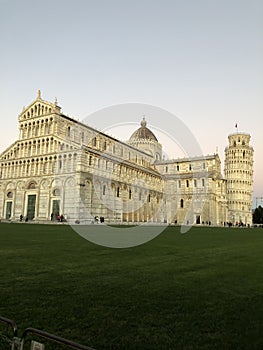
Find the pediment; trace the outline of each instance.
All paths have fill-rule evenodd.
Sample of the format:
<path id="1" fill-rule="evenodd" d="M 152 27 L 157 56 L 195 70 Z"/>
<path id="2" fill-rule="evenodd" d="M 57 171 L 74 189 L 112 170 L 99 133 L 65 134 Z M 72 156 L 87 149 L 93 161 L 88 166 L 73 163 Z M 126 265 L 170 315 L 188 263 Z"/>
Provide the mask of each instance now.
<path id="1" fill-rule="evenodd" d="M 61 109 L 57 104 L 56 98 L 54 103 L 49 102 L 49 101 L 42 100 L 40 91 L 38 91 L 38 95 L 36 100 L 34 100 L 31 104 L 26 107 L 24 107 L 22 111 L 19 115 L 19 121 L 23 121 L 41 116 L 49 115 L 55 113 L 60 113 Z"/>
<path id="2" fill-rule="evenodd" d="M 0 161 L 4 161 L 11 160 L 16 154 L 17 149 L 17 145 L 18 141 L 16 141 L 12 144 L 5 150 L 0 154 Z"/>

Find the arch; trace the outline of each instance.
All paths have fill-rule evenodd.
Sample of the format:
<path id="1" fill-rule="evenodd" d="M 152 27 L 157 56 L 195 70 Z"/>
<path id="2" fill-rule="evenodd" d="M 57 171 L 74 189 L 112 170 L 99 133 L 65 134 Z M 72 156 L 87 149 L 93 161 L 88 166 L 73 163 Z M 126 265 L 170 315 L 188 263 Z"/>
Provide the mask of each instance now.
<path id="1" fill-rule="evenodd" d="M 12 191 L 8 191 L 6 196 L 8 197 L 6 198 L 12 199 L 13 197 L 13 192 Z"/>
<path id="2" fill-rule="evenodd" d="M 54 178 L 52 182 L 51 180 L 51 186 L 53 190 L 56 188 L 61 188 L 62 186 L 62 181 L 60 179 L 56 178 L 55 179 Z"/>
<path id="3" fill-rule="evenodd" d="M 68 187 L 72 187 L 76 185 L 76 181 L 74 177 L 69 177 L 65 179 L 64 186 L 67 190 Z"/>
<path id="4" fill-rule="evenodd" d="M 15 188 L 15 184 L 14 183 L 10 181 L 10 182 L 7 183 L 6 187 L 6 191 L 10 190 L 14 190 Z"/>
<path id="5" fill-rule="evenodd" d="M 30 181 L 28 184 L 27 188 L 30 189 L 36 189 L 37 185 L 36 187 L 36 182 L 34 181 Z"/>
<path id="6" fill-rule="evenodd" d="M 57 197 L 61 195 L 61 191 L 60 188 L 56 187 L 57 188 L 54 188 L 52 192 L 53 196 Z"/>

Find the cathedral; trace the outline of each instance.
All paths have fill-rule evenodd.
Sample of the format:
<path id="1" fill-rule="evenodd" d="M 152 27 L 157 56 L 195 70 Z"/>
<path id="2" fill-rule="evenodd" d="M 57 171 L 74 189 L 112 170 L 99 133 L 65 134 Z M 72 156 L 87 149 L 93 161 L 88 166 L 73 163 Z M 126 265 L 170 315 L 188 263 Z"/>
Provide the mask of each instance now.
<path id="1" fill-rule="evenodd" d="M 67 222 L 75 224 L 84 224 L 93 222 L 94 218 L 102 218 L 106 224 L 120 224 L 161 223 L 185 225 L 221 225 L 241 223 L 247 225 L 252 224 L 253 149 L 250 145 L 250 135 L 246 133 L 236 133 L 229 135 L 229 144 L 225 150 L 225 167 L 223 176 L 221 170 L 221 163 L 218 153 L 204 156 L 166 160 L 163 158 L 162 147 L 154 133 L 148 128 L 145 117 L 126 143 L 63 114 L 56 101 L 53 103 L 43 100 L 39 91 L 36 99 L 19 114 L 19 138 L 0 155 L 0 220 L 18 221 L 23 218 L 27 221 L 46 222 L 62 216 Z"/>

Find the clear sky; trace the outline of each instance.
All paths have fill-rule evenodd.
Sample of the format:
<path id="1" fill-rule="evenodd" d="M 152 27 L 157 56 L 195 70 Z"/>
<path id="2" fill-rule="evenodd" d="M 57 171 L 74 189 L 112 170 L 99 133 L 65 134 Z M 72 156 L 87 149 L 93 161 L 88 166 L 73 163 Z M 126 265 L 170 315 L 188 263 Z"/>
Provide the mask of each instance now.
<path id="1" fill-rule="evenodd" d="M 38 88 L 42 91 L 42 98 L 53 101 L 56 95 L 64 113 L 84 119 L 91 113 L 111 105 L 133 102 L 158 106 L 177 116 L 192 131 L 205 154 L 213 154 L 218 146 L 223 172 L 224 154 L 228 134 L 235 132 L 234 126 L 237 121 L 239 131 L 251 133 L 255 156 L 254 197 L 263 197 L 263 164 L 262 160 L 263 142 L 262 126 L 263 104 L 263 0 L 136 0 L 130 1 L 92 0 L 0 0 L 0 43 L 1 47 L 0 66 L 0 114 L 1 128 L 0 153 L 17 139 L 17 116 L 23 108 L 36 98 Z M 140 122 L 144 110 L 132 120 L 123 116 L 123 122 Z M 174 123 L 164 123 L 162 130 L 171 131 Z M 147 120 L 151 125 L 151 115 L 146 115 Z M 97 120 L 97 126 L 101 128 L 101 120 Z"/>

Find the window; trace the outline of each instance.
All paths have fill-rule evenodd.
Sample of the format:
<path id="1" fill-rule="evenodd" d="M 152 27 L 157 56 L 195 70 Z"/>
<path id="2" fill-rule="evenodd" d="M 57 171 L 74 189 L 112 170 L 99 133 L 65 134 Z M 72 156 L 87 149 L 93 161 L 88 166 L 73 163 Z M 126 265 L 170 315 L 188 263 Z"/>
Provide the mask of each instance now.
<path id="1" fill-rule="evenodd" d="M 198 180 L 194 179 L 194 187 L 197 187 L 197 181 Z"/>
<path id="2" fill-rule="evenodd" d="M 179 165 L 177 165 L 177 171 L 181 170 L 180 169 Z"/>
<path id="3" fill-rule="evenodd" d="M 103 195 L 105 195 L 106 191 L 106 185 L 103 185 Z"/>
<path id="4" fill-rule="evenodd" d="M 133 191 L 129 190 L 129 199 L 133 198 L 132 197 L 132 192 Z"/>
<path id="5" fill-rule="evenodd" d="M 36 188 L 36 184 L 33 182 L 31 182 L 28 187 L 28 189 L 35 189 Z"/>
<path id="6" fill-rule="evenodd" d="M 117 187 L 116 195 L 118 198 L 120 194 L 120 190 L 119 187 Z"/>
<path id="7" fill-rule="evenodd" d="M 71 133 L 70 125 L 67 130 L 67 137 L 70 137 L 70 131 Z"/>
<path id="8" fill-rule="evenodd" d="M 168 172 L 168 166 L 166 166 L 166 172 Z"/>
<path id="9" fill-rule="evenodd" d="M 182 198 L 180 201 L 180 207 L 183 208 L 184 208 L 184 200 Z"/>
<path id="10" fill-rule="evenodd" d="M 192 165 L 190 163 L 189 165 L 189 169 L 191 172 L 192 168 Z"/>
<path id="11" fill-rule="evenodd" d="M 56 188 L 55 190 L 54 188 L 53 195 L 56 196 L 60 196 L 60 190 Z"/>
<path id="12" fill-rule="evenodd" d="M 186 180 L 186 187 L 189 187 L 189 180 Z"/>
<path id="13" fill-rule="evenodd" d="M 179 180 L 178 183 L 178 187 L 181 188 L 181 180 Z"/>
<path id="14" fill-rule="evenodd" d="M 202 179 L 202 184 L 203 188 L 205 185 L 205 181 L 206 180 Z"/>

